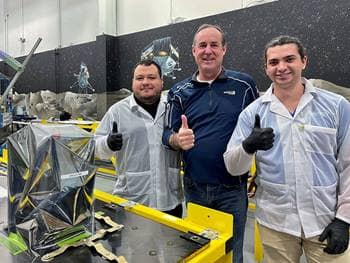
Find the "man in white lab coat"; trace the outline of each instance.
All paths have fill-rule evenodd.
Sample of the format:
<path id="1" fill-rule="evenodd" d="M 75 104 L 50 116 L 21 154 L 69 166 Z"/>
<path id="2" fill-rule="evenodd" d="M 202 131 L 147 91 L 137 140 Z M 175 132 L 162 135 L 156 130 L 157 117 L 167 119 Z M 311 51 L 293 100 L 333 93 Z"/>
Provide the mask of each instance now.
<path id="1" fill-rule="evenodd" d="M 178 217 L 182 217 L 182 207 L 183 195 L 181 179 L 179 171 L 180 163 L 179 153 L 162 145 L 161 139 L 163 131 L 166 96 L 161 95 L 163 84 L 161 69 L 158 64 L 151 60 L 143 60 L 134 67 L 132 86 L 133 94 L 111 106 L 105 115 L 96 131 L 96 156 L 102 159 L 108 159 L 116 155 L 117 165 L 117 181 L 113 193 L 119 196 L 165 212 Z"/>
<path id="2" fill-rule="evenodd" d="M 350 262 L 349 244 L 350 198 L 350 103 L 341 96 L 315 87 L 306 79 L 302 77 L 302 71 L 306 68 L 307 60 L 304 48 L 298 39 L 290 36 L 280 36 L 270 41 L 265 48 L 265 72 L 273 82 L 265 94 L 248 106 L 241 114 L 224 155 L 225 164 L 231 175 L 240 175 L 248 170 L 255 154 L 258 173 L 256 199 L 257 206 L 256 215 L 264 249 L 265 262 L 299 262 L 300 256 L 304 253 L 309 262 Z"/>

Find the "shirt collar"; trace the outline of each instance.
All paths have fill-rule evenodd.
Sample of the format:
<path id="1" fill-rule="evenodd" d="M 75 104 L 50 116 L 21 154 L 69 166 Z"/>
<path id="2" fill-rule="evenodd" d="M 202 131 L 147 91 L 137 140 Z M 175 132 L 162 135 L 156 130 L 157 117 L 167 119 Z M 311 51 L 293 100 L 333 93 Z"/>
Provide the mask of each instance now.
<path id="1" fill-rule="evenodd" d="M 229 77 L 226 74 L 226 70 L 223 66 L 222 69 L 220 73 L 217 78 L 212 81 L 214 81 L 218 79 L 226 79 Z M 191 81 L 198 82 L 197 77 L 197 76 L 199 73 L 198 69 L 192 76 L 191 79 Z"/>
<path id="2" fill-rule="evenodd" d="M 129 105 L 131 110 L 138 110 L 138 107 L 140 107 L 137 103 L 134 97 L 134 94 L 131 94 L 130 97 Z M 165 104 L 167 101 L 167 96 L 163 94 L 161 94 L 161 96 L 160 100 L 159 105 L 161 104 Z"/>
<path id="3" fill-rule="evenodd" d="M 308 79 L 304 78 L 302 78 L 302 83 L 303 83 L 305 87 L 304 94 L 315 96 L 317 95 L 317 91 L 315 87 Z M 271 83 L 271 84 L 267 91 L 261 97 L 263 103 L 267 103 L 272 101 L 273 93 L 273 83 Z"/>
<path id="4" fill-rule="evenodd" d="M 131 94 L 130 97 L 130 102 L 129 100 L 130 104 L 130 109 L 133 110 L 133 109 L 137 110 L 139 106 L 136 101 L 134 97 L 134 94 Z"/>

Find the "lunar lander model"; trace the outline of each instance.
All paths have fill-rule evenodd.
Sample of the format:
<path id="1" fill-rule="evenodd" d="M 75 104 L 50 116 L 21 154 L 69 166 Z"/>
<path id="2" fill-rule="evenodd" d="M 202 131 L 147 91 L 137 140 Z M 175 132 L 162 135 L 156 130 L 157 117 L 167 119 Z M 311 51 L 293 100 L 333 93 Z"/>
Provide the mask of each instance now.
<path id="1" fill-rule="evenodd" d="M 148 45 L 144 48 L 141 55 L 141 59 L 151 59 L 155 61 L 161 67 L 163 75 L 164 75 L 173 79 L 176 79 L 174 71 L 181 71 L 179 64 L 179 54 L 177 50 L 171 43 L 171 37 L 167 37 L 163 38 L 154 40 Z"/>

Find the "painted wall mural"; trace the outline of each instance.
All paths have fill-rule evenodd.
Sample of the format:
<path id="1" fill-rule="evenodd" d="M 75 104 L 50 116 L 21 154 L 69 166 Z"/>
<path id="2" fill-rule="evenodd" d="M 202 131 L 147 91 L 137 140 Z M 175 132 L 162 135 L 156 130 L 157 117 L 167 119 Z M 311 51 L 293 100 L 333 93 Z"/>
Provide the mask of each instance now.
<path id="1" fill-rule="evenodd" d="M 293 0 L 280 0 L 274 2 L 197 19 L 116 37 L 105 35 L 97 36 L 96 41 L 35 54 L 17 84 L 15 90 L 18 94 L 26 94 L 30 101 L 39 101 L 37 106 L 30 106 L 30 110 L 35 111 L 41 116 L 47 114 L 51 108 L 53 114 L 62 109 L 70 110 L 73 116 L 101 119 L 105 112 L 112 104 L 130 94 L 133 66 L 142 58 L 153 58 L 161 65 L 164 73 L 164 88 L 168 89 L 177 82 L 191 75 L 196 69 L 191 50 L 193 35 L 198 26 L 204 23 L 219 24 L 226 33 L 228 48 L 224 62 L 226 68 L 245 72 L 251 75 L 257 83 L 259 90 L 264 91 L 269 87 L 270 81 L 264 74 L 262 57 L 265 44 L 272 38 L 281 34 L 287 34 L 299 37 L 307 48 L 309 63 L 304 74 L 308 78 L 316 80 L 319 85 L 343 95 L 349 99 L 350 80 L 349 76 L 350 68 L 350 38 L 346 37 L 350 31 L 350 1 L 346 0 Z M 0 61 L 0 72 L 11 77 L 10 70 Z M 55 93 L 57 103 L 50 103 L 46 90 Z M 82 85 L 88 88 L 80 91 L 79 80 L 83 81 Z"/>
<path id="2" fill-rule="evenodd" d="M 16 115 L 21 115 L 26 114 L 30 116 L 36 116 L 40 119 L 53 119 L 51 118 L 59 119 L 59 115 L 64 111 L 70 113 L 73 119 L 82 118 L 85 120 L 97 120 L 97 115 L 96 107 L 97 103 L 97 94 L 83 94 L 71 92 L 70 91 L 57 94 L 55 92 L 48 90 L 42 90 L 37 92 L 31 92 L 28 94 L 19 94 L 15 92 L 13 95 L 14 110 Z"/>
<path id="3" fill-rule="evenodd" d="M 74 75 L 77 79 L 70 87 L 70 89 L 76 89 L 78 93 L 83 94 L 87 94 L 90 92 L 94 92 L 95 90 L 89 82 L 90 75 L 89 74 L 87 65 L 83 62 L 81 62 L 80 66 L 80 70 L 78 74 L 74 73 Z"/>
<path id="4" fill-rule="evenodd" d="M 142 50 L 141 57 L 140 59 L 151 59 L 155 61 L 161 67 L 163 76 L 168 77 L 172 79 L 176 79 L 176 72 L 182 70 L 180 67 L 180 56 L 177 48 L 174 47 L 171 42 L 171 37 L 163 37 L 165 38 L 156 39 L 154 40 Z"/>

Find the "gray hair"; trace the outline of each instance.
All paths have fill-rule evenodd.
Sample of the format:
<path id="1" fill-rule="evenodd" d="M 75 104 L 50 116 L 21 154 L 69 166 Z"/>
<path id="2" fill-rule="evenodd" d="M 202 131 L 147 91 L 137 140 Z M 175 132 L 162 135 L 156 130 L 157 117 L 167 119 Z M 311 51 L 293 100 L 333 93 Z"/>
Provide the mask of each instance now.
<path id="1" fill-rule="evenodd" d="M 195 40 L 198 33 L 203 30 L 207 28 L 213 28 L 220 32 L 222 37 L 222 41 L 221 42 L 224 47 L 226 43 L 226 35 L 225 33 L 219 25 L 207 24 L 203 24 L 199 26 L 194 35 L 193 40 L 193 47 L 196 43 L 195 44 L 196 40 Z"/>

